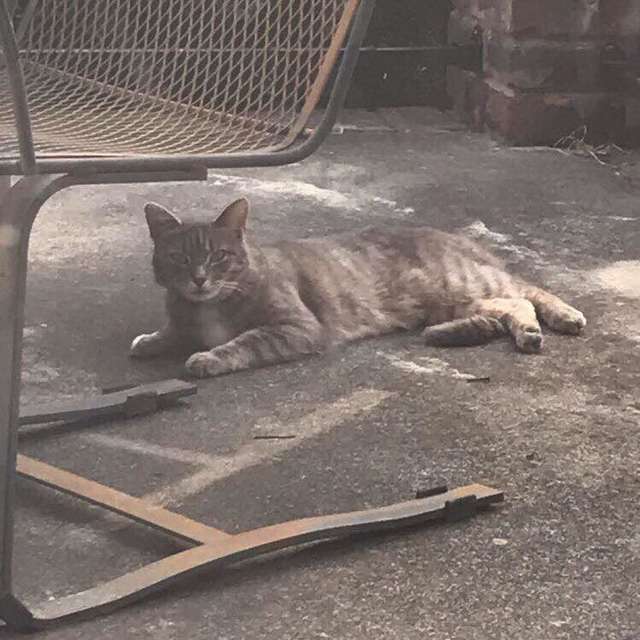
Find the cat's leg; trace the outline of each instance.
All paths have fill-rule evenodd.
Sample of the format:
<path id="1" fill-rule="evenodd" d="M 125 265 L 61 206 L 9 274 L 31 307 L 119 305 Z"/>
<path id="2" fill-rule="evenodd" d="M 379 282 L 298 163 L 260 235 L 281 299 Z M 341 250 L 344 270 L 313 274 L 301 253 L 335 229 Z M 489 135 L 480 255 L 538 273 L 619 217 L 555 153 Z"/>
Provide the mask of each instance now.
<path id="1" fill-rule="evenodd" d="M 228 342 L 209 351 L 195 353 L 186 361 L 186 369 L 190 375 L 201 378 L 217 376 L 234 371 L 265 366 L 297 359 L 321 351 L 322 345 L 322 328 L 314 316 L 299 322 L 259 327 L 245 332 Z"/>
<path id="2" fill-rule="evenodd" d="M 466 318 L 462 318 L 427 327 L 422 334 L 427 345 L 444 347 L 463 346 L 475 346 L 485 344 L 494 339 L 509 332 L 502 322 L 495 318 L 477 314 Z"/>
<path id="3" fill-rule="evenodd" d="M 183 343 L 178 333 L 168 325 L 153 333 L 140 335 L 133 340 L 130 349 L 130 356 L 136 358 L 148 358 L 157 356 L 174 351 L 180 347 Z"/>
<path id="4" fill-rule="evenodd" d="M 474 302 L 469 306 L 469 310 L 474 313 L 498 320 L 506 327 L 514 339 L 518 349 L 526 353 L 535 353 L 540 351 L 543 345 L 542 331 L 533 304 L 525 298 L 494 298 Z"/>
<path id="5" fill-rule="evenodd" d="M 476 301 L 457 310 L 456 315 L 463 316 L 453 321 L 428 327 L 424 330 L 423 335 L 427 344 L 435 346 L 469 346 L 483 344 L 498 336 L 510 333 L 513 337 L 519 350 L 529 353 L 539 352 L 542 347 L 543 339 L 541 329 L 532 303 L 523 298 L 496 298 Z"/>
<path id="6" fill-rule="evenodd" d="M 547 326 L 560 333 L 577 335 L 586 327 L 586 320 L 583 314 L 563 301 L 558 297 L 539 288 L 535 287 L 526 287 L 524 290 L 525 297 L 533 304 L 538 315 Z"/>

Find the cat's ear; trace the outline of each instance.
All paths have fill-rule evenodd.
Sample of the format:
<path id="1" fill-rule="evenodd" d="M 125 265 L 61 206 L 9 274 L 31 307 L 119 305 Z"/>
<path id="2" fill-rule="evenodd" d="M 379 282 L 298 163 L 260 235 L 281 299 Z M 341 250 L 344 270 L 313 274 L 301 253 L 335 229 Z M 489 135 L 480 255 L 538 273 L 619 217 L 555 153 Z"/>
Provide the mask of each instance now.
<path id="1" fill-rule="evenodd" d="M 163 207 L 155 203 L 147 203 L 144 208 L 146 219 L 152 239 L 155 240 L 167 232 L 181 226 L 182 222 L 173 214 Z"/>
<path id="2" fill-rule="evenodd" d="M 249 212 L 249 201 L 245 198 L 241 198 L 230 204 L 214 222 L 214 226 L 220 228 L 220 227 L 234 230 L 243 231 L 246 227 L 246 223 Z"/>

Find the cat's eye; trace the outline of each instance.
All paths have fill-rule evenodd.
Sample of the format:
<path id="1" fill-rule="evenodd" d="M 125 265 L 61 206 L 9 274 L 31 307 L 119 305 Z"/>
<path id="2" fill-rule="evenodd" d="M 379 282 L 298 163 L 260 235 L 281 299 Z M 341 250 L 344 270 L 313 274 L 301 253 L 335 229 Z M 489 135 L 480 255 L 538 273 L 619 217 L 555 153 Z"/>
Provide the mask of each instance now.
<path id="1" fill-rule="evenodd" d="M 225 249 L 221 249 L 210 255 L 208 260 L 209 264 L 213 264 L 225 261 L 227 259 L 232 255 L 232 252 Z"/>
<path id="2" fill-rule="evenodd" d="M 172 252 L 168 254 L 170 259 L 174 264 L 181 265 L 187 265 L 190 263 L 190 259 L 188 255 L 178 252 Z"/>

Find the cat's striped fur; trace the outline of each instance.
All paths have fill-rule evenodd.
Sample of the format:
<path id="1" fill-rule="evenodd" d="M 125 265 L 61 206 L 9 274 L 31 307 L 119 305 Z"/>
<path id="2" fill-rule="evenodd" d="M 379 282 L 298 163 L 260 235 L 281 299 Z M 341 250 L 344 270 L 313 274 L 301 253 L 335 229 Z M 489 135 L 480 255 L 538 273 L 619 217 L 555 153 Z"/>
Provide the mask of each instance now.
<path id="1" fill-rule="evenodd" d="M 232 203 L 213 224 L 184 224 L 159 205 L 147 204 L 146 216 L 154 243 L 153 266 L 158 283 L 167 289 L 168 321 L 162 330 L 135 338 L 130 353 L 142 357 L 155 355 L 177 348 L 197 350 L 186 362 L 188 372 L 200 378 L 290 360 L 345 342 L 401 329 L 410 330 L 426 326 L 423 334 L 427 344 L 445 346 L 481 344 L 508 332 L 521 352 L 538 352 L 542 346 L 542 334 L 538 318 L 558 332 L 576 334 L 587 324 L 582 314 L 553 295 L 508 275 L 499 260 L 468 238 L 425 228 L 368 229 L 339 236 L 284 242 L 261 249 L 249 242 L 244 231 L 249 205 L 244 199 Z"/>

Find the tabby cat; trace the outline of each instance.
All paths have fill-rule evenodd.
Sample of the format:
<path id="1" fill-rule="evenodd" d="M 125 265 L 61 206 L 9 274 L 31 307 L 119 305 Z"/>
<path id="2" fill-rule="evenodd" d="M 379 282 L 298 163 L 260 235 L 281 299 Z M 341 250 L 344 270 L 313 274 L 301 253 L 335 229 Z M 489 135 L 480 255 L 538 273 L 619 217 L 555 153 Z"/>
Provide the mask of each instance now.
<path id="1" fill-rule="evenodd" d="M 555 331 L 578 335 L 587 324 L 583 314 L 553 295 L 509 275 L 497 259 L 467 237 L 425 228 L 368 229 L 332 237 L 287 241 L 259 249 L 244 233 L 250 204 L 244 198 L 231 203 L 214 222 L 187 224 L 159 205 L 151 203 L 144 208 L 154 247 L 153 266 L 157 283 L 166 288 L 167 324 L 155 333 L 137 336 L 130 347 L 133 357 L 152 357 L 176 349 L 193 352 L 185 364 L 189 374 L 198 377 L 215 376 L 233 371 L 291 360 L 346 341 L 427 325 L 423 333 L 426 344 L 439 346 L 478 345 L 504 334 L 511 334 L 518 349 L 529 354 L 540 351 L 543 341 L 539 319 Z"/>

